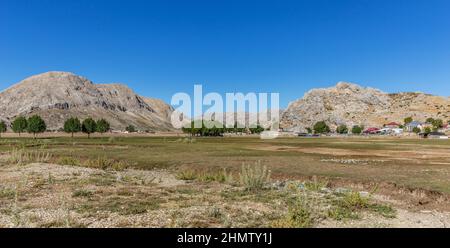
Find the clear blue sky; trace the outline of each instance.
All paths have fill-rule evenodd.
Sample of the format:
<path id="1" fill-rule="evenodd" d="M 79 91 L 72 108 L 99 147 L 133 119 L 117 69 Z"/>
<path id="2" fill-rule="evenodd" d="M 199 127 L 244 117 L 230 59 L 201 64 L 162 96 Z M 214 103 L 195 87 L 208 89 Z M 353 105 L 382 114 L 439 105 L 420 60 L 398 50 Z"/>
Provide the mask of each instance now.
<path id="1" fill-rule="evenodd" d="M 161 98 L 168 102 L 173 94 L 180 91 L 192 92 L 194 83 L 204 84 L 204 91 L 231 92 L 280 92 L 281 107 L 286 107 L 289 102 L 302 96 L 309 88 L 331 86 L 340 81 L 350 81 L 366 86 L 376 87 L 388 92 L 409 91 L 422 91 L 445 96 L 450 95 L 450 1 L 377 0 L 239 1 L 209 1 L 61 0 L 0 0 L 0 90 L 31 75 L 53 70 L 74 72 L 99 83 L 124 82 L 141 95 Z"/>

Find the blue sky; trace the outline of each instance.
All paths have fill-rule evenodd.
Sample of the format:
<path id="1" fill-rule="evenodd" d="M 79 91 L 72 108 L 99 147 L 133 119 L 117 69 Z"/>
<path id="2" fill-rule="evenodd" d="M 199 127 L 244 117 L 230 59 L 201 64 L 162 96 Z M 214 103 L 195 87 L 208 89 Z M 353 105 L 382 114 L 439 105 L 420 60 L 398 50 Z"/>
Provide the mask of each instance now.
<path id="1" fill-rule="evenodd" d="M 382 89 L 387 92 L 410 91 L 421 91 L 446 96 L 450 96 L 450 1 L 376 0 L 240 1 L 210 1 L 62 0 L 0 0 L 0 90 L 29 76 L 48 71 L 69 71 L 86 77 L 97 83 L 123 82 L 142 95 L 161 98 L 168 102 L 175 92 L 192 92 L 194 83 L 202 84 L 205 92 L 280 92 L 281 107 L 286 107 L 288 102 L 301 97 L 310 88 L 331 86 L 340 81 L 348 81 Z"/>

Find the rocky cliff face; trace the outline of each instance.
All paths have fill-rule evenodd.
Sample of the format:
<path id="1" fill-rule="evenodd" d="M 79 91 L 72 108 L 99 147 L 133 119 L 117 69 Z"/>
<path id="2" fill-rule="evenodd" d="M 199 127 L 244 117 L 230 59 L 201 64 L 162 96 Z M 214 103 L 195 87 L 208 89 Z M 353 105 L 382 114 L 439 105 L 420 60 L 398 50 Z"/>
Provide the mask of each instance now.
<path id="1" fill-rule="evenodd" d="M 89 117 L 96 119 L 104 118 L 110 122 L 113 129 L 122 130 L 129 125 L 133 125 L 142 130 L 171 130 L 170 117 L 172 107 L 157 99 L 147 98 L 138 95 L 125 85 L 119 84 L 95 84 L 85 78 L 66 72 L 49 72 L 28 78 L 0 93 L 0 118 L 8 123 L 18 116 L 29 116 L 35 114 L 41 115 L 45 120 L 49 129 L 56 130 L 62 127 L 65 120 L 72 116 L 82 119 Z"/>
<path id="2" fill-rule="evenodd" d="M 442 97 L 419 93 L 406 93 L 388 94 L 376 89 L 362 87 L 355 84 L 340 82 L 334 87 L 323 89 L 314 89 L 305 94 L 303 98 L 290 103 L 287 109 L 283 113 L 281 119 L 281 127 L 287 130 L 305 132 L 307 127 L 311 127 L 318 121 L 326 121 L 333 130 L 340 124 L 344 124 L 348 126 L 359 125 L 363 125 L 366 127 L 380 127 L 392 121 L 403 123 L 404 118 L 411 116 L 416 120 L 423 121 L 428 117 L 448 119 L 450 115 L 450 99 L 447 97 Z"/>

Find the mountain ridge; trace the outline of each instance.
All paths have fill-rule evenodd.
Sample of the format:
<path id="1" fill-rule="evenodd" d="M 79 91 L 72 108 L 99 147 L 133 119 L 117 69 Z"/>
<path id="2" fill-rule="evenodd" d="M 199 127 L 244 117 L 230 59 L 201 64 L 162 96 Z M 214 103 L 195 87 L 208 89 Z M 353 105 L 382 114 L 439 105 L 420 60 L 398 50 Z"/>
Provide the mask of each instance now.
<path id="1" fill-rule="evenodd" d="M 18 116 L 29 116 L 35 114 L 41 115 L 47 123 L 49 130 L 56 130 L 62 128 L 65 119 L 74 116 L 82 119 L 89 117 L 98 119 L 103 118 L 109 121 L 113 129 L 123 130 L 127 125 L 133 125 L 142 130 L 172 130 L 169 118 L 173 108 L 161 100 L 140 96 L 126 85 L 121 83 L 103 84 L 95 84 L 87 78 L 69 72 L 51 71 L 29 77 L 15 84 L 0 92 L 0 118 L 9 123 Z"/>
<path id="2" fill-rule="evenodd" d="M 308 127 L 312 127 L 317 121 L 326 121 L 333 129 L 342 124 L 349 126 L 358 125 L 363 125 L 366 127 L 379 127 L 391 121 L 402 123 L 405 117 L 412 117 L 416 120 L 423 121 L 428 117 L 446 119 L 450 116 L 450 101 L 449 97 L 436 96 L 420 92 L 409 92 L 387 93 L 375 88 L 369 87 L 364 87 L 353 83 L 343 82 L 339 82 L 334 87 L 312 89 L 305 93 L 303 97 L 291 102 L 281 116 L 281 127 L 287 130 L 304 132 Z"/>

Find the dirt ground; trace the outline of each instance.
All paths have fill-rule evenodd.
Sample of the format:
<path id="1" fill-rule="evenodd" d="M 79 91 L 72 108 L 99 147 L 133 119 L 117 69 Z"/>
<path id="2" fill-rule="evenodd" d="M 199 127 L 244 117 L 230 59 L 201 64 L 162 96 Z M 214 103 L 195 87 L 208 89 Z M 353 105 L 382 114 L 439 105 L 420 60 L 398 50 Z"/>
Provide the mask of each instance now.
<path id="1" fill-rule="evenodd" d="M 129 169 L 122 171 L 110 171 L 88 168 L 41 163 L 36 163 L 22 166 L 8 165 L 0 167 L 0 227 L 28 227 L 270 227 L 276 221 L 286 215 L 287 210 L 282 200 L 289 197 L 281 186 L 258 196 L 251 193 L 242 193 L 242 189 L 238 186 L 214 182 L 196 182 L 177 179 L 173 172 L 166 170 L 139 170 Z M 359 218 L 345 220 L 319 219 L 313 227 L 450 227 L 450 213 L 436 210 L 410 210 L 407 203 L 392 199 L 388 196 L 374 194 L 374 201 L 394 206 L 396 212 L 395 217 L 387 218 L 371 212 L 363 212 Z"/>

